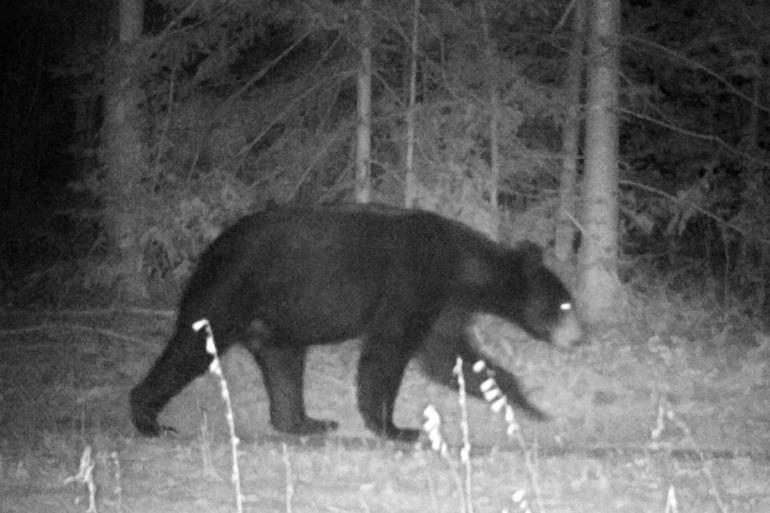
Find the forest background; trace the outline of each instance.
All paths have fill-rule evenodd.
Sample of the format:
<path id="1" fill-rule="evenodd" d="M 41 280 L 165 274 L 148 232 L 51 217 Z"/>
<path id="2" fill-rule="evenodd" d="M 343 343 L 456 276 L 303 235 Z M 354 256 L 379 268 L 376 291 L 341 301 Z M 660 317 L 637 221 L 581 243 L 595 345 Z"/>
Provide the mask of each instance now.
<path id="1" fill-rule="evenodd" d="M 117 12 L 98 2 L 31 3 L 29 11 L 3 19 L 27 29 L 12 44 L 3 97 L 7 131 L 3 148 L 3 264 L 0 275 L 6 300 L 22 303 L 51 291 L 50 283 L 64 278 L 75 288 L 114 287 L 132 299 L 160 295 L 166 301 L 174 298 L 202 247 L 235 218 L 273 202 L 307 204 L 352 201 L 355 182 L 356 80 L 360 37 L 356 5 L 322 2 L 185 2 L 147 1 L 142 19 L 143 35 L 130 51 L 135 111 L 133 140 L 120 139 L 118 146 L 132 152 L 134 176 L 115 176 L 116 152 L 104 114 L 118 51 L 112 43 Z M 649 270 L 675 289 L 740 303 L 757 315 L 768 309 L 768 130 L 768 7 L 762 2 L 660 2 L 641 0 L 622 4 L 618 209 L 622 282 L 643 282 Z M 414 169 L 417 177 L 416 204 L 465 221 L 508 242 L 528 238 L 553 247 L 560 203 L 558 192 L 565 159 L 563 129 L 570 116 L 584 119 L 582 104 L 571 103 L 566 84 L 570 52 L 575 38 L 570 5 L 559 2 L 427 2 L 420 8 L 417 56 Z M 380 2 L 373 6 L 371 161 L 372 201 L 405 204 L 406 128 L 414 3 Z M 490 84 L 495 89 L 499 131 L 495 145 L 499 169 L 492 169 Z M 115 216 L 126 219 L 127 233 L 114 233 Z M 130 200 L 115 201 L 117 189 Z"/>

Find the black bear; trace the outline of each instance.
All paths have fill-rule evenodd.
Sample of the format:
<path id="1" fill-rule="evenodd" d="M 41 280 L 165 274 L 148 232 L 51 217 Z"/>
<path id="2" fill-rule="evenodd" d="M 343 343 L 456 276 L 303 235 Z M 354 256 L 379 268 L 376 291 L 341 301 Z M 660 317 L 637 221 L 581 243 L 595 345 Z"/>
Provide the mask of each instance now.
<path id="1" fill-rule="evenodd" d="M 403 441 L 416 440 L 419 430 L 397 428 L 392 421 L 394 405 L 405 368 L 412 357 L 417 355 L 430 377 L 450 385 L 456 356 L 464 358 L 466 370 L 481 357 L 467 339 L 466 328 L 475 312 L 489 313 L 515 323 L 536 338 L 566 347 L 581 339 L 581 327 L 564 284 L 543 264 L 541 248 L 529 242 L 510 250 L 463 225 L 429 212 L 374 205 L 308 208 L 273 208 L 244 218 L 225 231 L 204 252 L 181 300 L 175 333 L 145 379 L 131 391 L 131 417 L 140 434 L 155 436 L 163 430 L 156 419 L 162 407 L 187 384 L 206 370 L 210 362 L 202 336 L 192 331 L 191 324 L 204 317 L 210 321 L 220 352 L 239 342 L 252 352 L 262 372 L 269 397 L 271 422 L 278 431 L 306 435 L 336 429 L 336 421 L 308 418 L 304 405 L 303 378 L 306 353 L 309 345 L 333 343 L 359 337 L 364 341 L 358 367 L 358 404 L 366 426 L 380 436 Z M 485 358 L 500 387 L 513 404 L 537 419 L 545 415 L 528 401 L 512 374 Z M 481 378 L 469 370 L 465 376 L 468 392 L 480 397 Z M 430 337 L 433 326 L 442 332 Z"/>

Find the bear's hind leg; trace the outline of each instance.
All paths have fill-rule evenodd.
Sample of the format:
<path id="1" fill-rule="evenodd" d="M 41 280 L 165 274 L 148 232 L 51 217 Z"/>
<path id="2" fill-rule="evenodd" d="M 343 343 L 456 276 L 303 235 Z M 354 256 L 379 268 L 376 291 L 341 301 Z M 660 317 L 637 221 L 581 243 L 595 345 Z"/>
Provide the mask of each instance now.
<path id="1" fill-rule="evenodd" d="M 358 366 L 358 402 L 366 427 L 378 435 L 393 440 L 405 442 L 412 442 L 417 440 L 420 434 L 419 429 L 408 429 L 395 427 L 393 420 L 394 406 L 403 375 L 412 353 L 386 350 L 389 346 L 382 341 L 368 340 L 364 344 Z"/>
<path id="2" fill-rule="evenodd" d="M 158 436 L 173 429 L 160 426 L 157 419 L 159 413 L 172 397 L 176 395 L 192 380 L 206 371 L 212 357 L 205 352 L 205 345 L 191 329 L 182 332 L 178 330 L 170 341 L 143 381 L 131 390 L 130 397 L 131 418 L 137 430 L 145 436 Z"/>
<path id="3" fill-rule="evenodd" d="M 272 340 L 273 344 L 263 344 L 253 353 L 263 375 L 266 388 L 269 396 L 271 423 L 275 429 L 284 432 L 299 435 L 309 435 L 320 434 L 337 429 L 338 425 L 337 421 L 313 419 L 307 416 L 304 404 L 304 371 L 307 349 L 303 347 L 293 347 L 283 348 L 275 345 L 276 341 Z"/>

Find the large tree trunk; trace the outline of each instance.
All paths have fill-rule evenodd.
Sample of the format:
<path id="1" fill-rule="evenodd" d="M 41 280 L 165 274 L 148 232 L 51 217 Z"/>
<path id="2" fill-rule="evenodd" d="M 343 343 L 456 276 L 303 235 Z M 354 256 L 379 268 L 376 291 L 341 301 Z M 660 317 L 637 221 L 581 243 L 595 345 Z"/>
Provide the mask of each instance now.
<path id="1" fill-rule="evenodd" d="M 143 0 L 119 0 L 119 14 L 118 45 L 108 58 L 105 82 L 105 119 L 103 129 L 103 162 L 106 175 L 103 195 L 106 227 L 112 246 L 118 257 L 117 272 L 124 280 L 124 292 L 134 297 L 145 295 L 144 282 L 140 273 L 142 252 L 138 242 L 142 234 L 137 233 L 136 217 L 141 210 L 138 204 L 141 202 L 140 181 L 147 167 L 145 151 L 142 140 L 144 122 L 139 105 L 144 97 L 133 72 L 138 68 L 136 44 L 142 35 L 143 17 Z"/>
<path id="2" fill-rule="evenodd" d="M 357 112 L 358 116 L 357 131 L 356 169 L 355 192 L 356 201 L 360 203 L 368 203 L 371 198 L 370 164 L 371 158 L 371 85 L 372 63 L 371 46 L 372 48 L 371 0 L 361 0 L 360 34 L 361 38 L 360 59 L 358 70 L 357 95 Z"/>
<path id="3" fill-rule="evenodd" d="M 617 168 L 618 156 L 618 120 L 617 115 L 619 60 L 619 0 L 593 0 L 589 12 L 590 25 L 586 131 L 585 162 L 585 171 L 583 179 L 583 200 L 582 219 L 584 230 L 579 257 L 579 271 L 577 295 L 582 314 L 589 323 L 603 320 L 617 307 L 617 296 L 619 292 L 617 274 L 618 228 L 618 208 L 617 204 L 618 186 Z"/>
<path id="4" fill-rule="evenodd" d="M 577 0 L 573 17 L 573 38 L 569 56 L 566 80 L 567 100 L 569 108 L 562 132 L 562 151 L 563 155 L 559 192 L 559 202 L 555 235 L 555 257 L 562 262 L 567 262 L 572 254 L 576 228 L 574 222 L 576 195 L 578 153 L 581 119 L 581 94 L 583 81 L 585 38 L 585 0 Z"/>

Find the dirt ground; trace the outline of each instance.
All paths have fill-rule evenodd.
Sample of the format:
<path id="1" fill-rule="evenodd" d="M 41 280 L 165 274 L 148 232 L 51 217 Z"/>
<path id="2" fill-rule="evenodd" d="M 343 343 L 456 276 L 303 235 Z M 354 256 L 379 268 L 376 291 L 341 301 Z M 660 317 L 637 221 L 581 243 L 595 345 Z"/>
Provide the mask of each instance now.
<path id="1" fill-rule="evenodd" d="M 260 377 L 248 353 L 236 348 L 223 361 L 234 401 L 236 429 L 241 439 L 237 458 L 244 512 L 442 512 L 446 511 L 623 512 L 770 512 L 770 338 L 727 324 L 720 328 L 683 330 L 653 313 L 654 321 L 609 330 L 586 347 L 561 353 L 543 344 L 524 340 L 511 328 L 487 319 L 485 349 L 518 374 L 536 403 L 554 416 L 550 423 L 521 422 L 522 440 L 506 434 L 507 423 L 480 401 L 470 400 L 467 410 L 472 456 L 466 464 L 460 458 L 462 414 L 457 393 L 426 381 L 417 367 L 410 367 L 397 406 L 397 424 L 419 426 L 428 403 L 438 410 L 449 451 L 443 456 L 431 450 L 426 439 L 418 448 L 377 441 L 364 428 L 355 405 L 354 375 L 359 343 L 353 341 L 312 351 L 307 370 L 307 404 L 310 415 L 340 420 L 341 428 L 335 436 L 306 440 L 278 435 L 269 428 L 266 398 Z M 192 384 L 165 409 L 161 420 L 180 431 L 175 439 L 138 438 L 127 419 L 127 394 L 160 352 L 172 326 L 170 312 L 82 310 L 76 311 L 5 313 L 0 320 L 0 512 L 86 512 L 91 498 L 98 512 L 236 512 L 231 453 L 217 380 L 207 374 Z"/>

